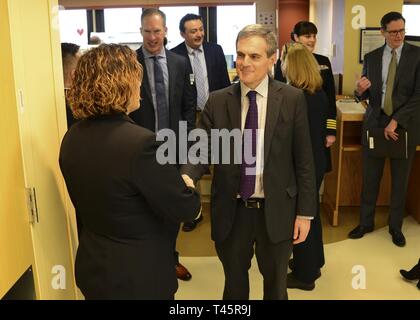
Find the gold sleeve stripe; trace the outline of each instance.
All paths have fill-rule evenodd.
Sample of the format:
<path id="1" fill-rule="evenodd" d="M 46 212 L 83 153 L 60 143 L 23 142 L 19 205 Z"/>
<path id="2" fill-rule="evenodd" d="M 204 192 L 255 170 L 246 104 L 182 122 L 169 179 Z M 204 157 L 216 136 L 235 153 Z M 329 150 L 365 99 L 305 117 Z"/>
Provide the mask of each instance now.
<path id="1" fill-rule="evenodd" d="M 332 119 L 327 119 L 327 129 L 331 129 L 336 130 L 336 120 Z"/>

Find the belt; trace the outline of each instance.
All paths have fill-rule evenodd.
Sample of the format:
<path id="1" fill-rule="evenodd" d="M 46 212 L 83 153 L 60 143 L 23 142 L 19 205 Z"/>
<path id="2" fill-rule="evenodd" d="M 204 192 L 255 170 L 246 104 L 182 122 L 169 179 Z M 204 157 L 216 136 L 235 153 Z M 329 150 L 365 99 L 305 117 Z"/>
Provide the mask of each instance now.
<path id="1" fill-rule="evenodd" d="M 264 199 L 262 198 L 251 198 L 247 200 L 244 200 L 240 198 L 237 200 L 244 204 L 245 208 L 258 209 L 260 209 L 264 207 Z"/>

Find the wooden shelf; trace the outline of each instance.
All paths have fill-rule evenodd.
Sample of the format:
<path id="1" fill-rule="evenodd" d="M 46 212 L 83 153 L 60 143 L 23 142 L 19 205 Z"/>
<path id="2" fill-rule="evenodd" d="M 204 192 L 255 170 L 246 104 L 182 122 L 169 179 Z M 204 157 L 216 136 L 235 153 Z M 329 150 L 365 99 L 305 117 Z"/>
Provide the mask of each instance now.
<path id="1" fill-rule="evenodd" d="M 357 152 L 362 150 L 362 145 L 358 144 L 347 144 L 342 147 L 342 151 L 347 152 Z"/>

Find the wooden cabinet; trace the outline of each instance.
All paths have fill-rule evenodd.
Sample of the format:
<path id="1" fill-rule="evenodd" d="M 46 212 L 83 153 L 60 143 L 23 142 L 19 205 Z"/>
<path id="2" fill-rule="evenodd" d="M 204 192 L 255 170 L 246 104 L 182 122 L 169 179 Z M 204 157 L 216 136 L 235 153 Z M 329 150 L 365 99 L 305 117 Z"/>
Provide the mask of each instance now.
<path id="1" fill-rule="evenodd" d="M 365 110 L 363 104 L 348 100 L 337 100 L 337 140 L 332 149 L 332 153 L 333 171 L 327 174 L 324 181 L 324 192 L 322 198 L 323 206 L 327 213 L 333 226 L 338 226 L 340 206 L 360 206 L 360 199 L 362 184 L 362 156 L 361 152 L 362 148 L 361 143 L 362 123 Z M 407 198 L 407 211 L 415 217 L 420 223 L 420 189 L 419 185 L 420 175 L 420 147 L 417 147 L 417 152 L 411 173 Z M 390 202 L 391 187 L 390 168 L 389 160 L 386 160 L 384 171 L 377 202 L 377 206 L 388 206 Z"/>

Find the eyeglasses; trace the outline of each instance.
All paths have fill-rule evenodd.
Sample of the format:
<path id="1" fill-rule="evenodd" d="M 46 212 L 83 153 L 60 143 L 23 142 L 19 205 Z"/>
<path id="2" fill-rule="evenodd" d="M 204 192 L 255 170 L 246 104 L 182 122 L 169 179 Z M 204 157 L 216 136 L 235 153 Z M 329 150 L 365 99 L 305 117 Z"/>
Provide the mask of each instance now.
<path id="1" fill-rule="evenodd" d="M 390 36 L 395 37 L 398 35 L 396 34 L 404 35 L 406 31 L 405 29 L 402 29 L 398 30 L 386 31 Z"/>

